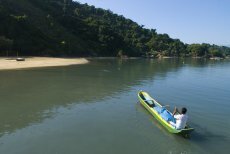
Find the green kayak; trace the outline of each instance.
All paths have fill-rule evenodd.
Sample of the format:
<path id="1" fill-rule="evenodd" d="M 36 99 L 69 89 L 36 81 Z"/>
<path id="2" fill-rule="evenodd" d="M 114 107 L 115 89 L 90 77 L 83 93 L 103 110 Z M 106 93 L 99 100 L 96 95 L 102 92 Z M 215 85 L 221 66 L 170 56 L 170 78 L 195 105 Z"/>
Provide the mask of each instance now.
<path id="1" fill-rule="evenodd" d="M 160 115 L 156 109 L 157 108 L 163 108 L 163 106 L 149 95 L 147 92 L 141 91 L 138 93 L 138 97 L 140 101 L 140 102 L 155 118 L 171 133 L 186 135 L 191 133 L 194 129 L 195 128 L 191 128 L 188 124 L 184 129 L 177 129 L 173 126 Z M 164 108 L 167 112 L 168 113 L 172 115 L 172 113 L 171 112 Z"/>

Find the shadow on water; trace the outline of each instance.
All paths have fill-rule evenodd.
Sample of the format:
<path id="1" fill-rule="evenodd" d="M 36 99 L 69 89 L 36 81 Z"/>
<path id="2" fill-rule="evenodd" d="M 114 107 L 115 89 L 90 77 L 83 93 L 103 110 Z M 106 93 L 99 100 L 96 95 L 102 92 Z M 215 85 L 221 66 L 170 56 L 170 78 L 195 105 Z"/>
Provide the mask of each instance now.
<path id="1" fill-rule="evenodd" d="M 193 131 L 192 133 L 191 140 L 195 142 L 200 142 L 204 143 L 205 142 L 209 142 L 211 140 L 222 141 L 226 141 L 229 139 L 226 136 L 218 134 L 217 132 L 213 132 L 208 129 L 209 128 L 203 127 L 202 126 L 192 123 L 191 124 L 195 129 L 194 133 Z"/>

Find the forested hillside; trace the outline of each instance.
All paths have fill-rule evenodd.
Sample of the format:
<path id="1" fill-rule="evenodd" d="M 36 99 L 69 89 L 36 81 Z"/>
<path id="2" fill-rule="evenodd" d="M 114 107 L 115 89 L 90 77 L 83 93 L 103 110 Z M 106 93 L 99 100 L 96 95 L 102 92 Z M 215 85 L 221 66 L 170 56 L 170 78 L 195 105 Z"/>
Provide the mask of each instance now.
<path id="1" fill-rule="evenodd" d="M 24 56 L 28 55 L 37 56 L 120 56 L 124 55 L 131 56 L 176 56 L 204 56 L 208 57 L 213 56 L 219 56 L 221 57 L 230 54 L 230 48 L 226 47 L 207 44 L 193 44 L 191 45 L 185 44 L 178 39 L 172 39 L 166 34 L 158 34 L 155 29 L 147 29 L 133 21 L 110 11 L 83 4 L 69 0 L 0 0 L 0 55 L 4 56 L 8 55 L 13 56 L 17 54 Z"/>

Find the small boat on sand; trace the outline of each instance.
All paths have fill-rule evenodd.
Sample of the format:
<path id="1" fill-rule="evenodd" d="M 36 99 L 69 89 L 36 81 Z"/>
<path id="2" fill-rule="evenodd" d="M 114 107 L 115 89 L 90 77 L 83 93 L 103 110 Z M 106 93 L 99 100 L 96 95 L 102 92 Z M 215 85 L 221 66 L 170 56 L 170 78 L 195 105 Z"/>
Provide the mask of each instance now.
<path id="1" fill-rule="evenodd" d="M 171 112 L 167 110 L 167 109 L 154 99 L 146 92 L 142 91 L 138 92 L 138 97 L 140 102 L 155 118 L 171 133 L 186 135 L 190 134 L 194 129 L 195 128 L 191 128 L 188 124 L 184 129 L 177 129 L 173 126 L 171 125 L 169 121 L 173 121 L 175 120 L 173 117 Z"/>
<path id="2" fill-rule="evenodd" d="M 16 61 L 25 61 L 25 58 L 24 58 L 18 57 L 20 58 L 16 58 Z"/>

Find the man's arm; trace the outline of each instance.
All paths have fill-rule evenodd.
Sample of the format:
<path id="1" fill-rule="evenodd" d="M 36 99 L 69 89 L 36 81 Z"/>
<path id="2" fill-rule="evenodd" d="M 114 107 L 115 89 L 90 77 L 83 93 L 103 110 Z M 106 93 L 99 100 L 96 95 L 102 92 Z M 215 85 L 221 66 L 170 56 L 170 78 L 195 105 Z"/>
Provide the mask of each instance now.
<path id="1" fill-rule="evenodd" d="M 182 114 L 178 111 L 177 107 L 175 107 L 173 112 L 173 116 L 178 112 L 180 114 Z"/>

